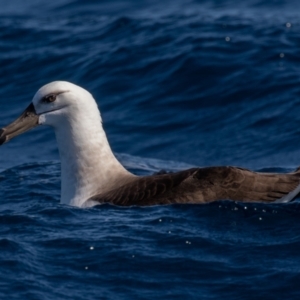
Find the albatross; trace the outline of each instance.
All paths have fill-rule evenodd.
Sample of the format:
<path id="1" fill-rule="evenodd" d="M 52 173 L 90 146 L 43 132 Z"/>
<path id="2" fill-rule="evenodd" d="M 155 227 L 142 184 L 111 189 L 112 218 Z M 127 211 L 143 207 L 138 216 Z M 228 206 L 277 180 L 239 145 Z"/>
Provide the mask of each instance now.
<path id="1" fill-rule="evenodd" d="M 230 200 L 248 202 L 284 203 L 292 200 L 300 193 L 300 170 L 287 174 L 253 172 L 247 169 L 230 166 L 222 166 L 198 168 L 193 168 L 173 173 L 144 176 L 136 176 L 125 169 L 113 154 L 102 126 L 102 119 L 96 102 L 91 94 L 86 90 L 69 82 L 61 81 L 55 81 L 41 87 L 36 93 L 27 109 L 13 122 L 0 130 L 0 145 L 38 125 L 47 125 L 54 128 L 61 161 L 61 203 L 79 207 L 88 207 L 104 203 L 109 203 L 122 206 L 136 205 L 141 206 L 180 203 L 206 203 L 218 200 Z"/>

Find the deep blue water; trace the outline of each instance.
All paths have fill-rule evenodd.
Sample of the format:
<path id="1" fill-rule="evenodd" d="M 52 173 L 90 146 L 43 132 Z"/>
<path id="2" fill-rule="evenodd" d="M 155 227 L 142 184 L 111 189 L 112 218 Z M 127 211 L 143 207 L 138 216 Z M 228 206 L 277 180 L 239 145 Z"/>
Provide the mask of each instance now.
<path id="1" fill-rule="evenodd" d="M 227 0 L 119 1 L 29 0 L 22 4 L 17 0 L 0 0 L 0 106 L 1 126 L 8 124 L 26 108 L 39 87 L 53 80 L 71 81 L 89 90 L 97 100 L 111 146 L 123 164 L 135 174 L 149 174 L 163 169 L 173 171 L 195 166 L 235 165 L 257 170 L 287 172 L 300 165 L 300 1 L 278 1 L 248 0 L 241 3 Z M 81 209 L 60 205 L 60 165 L 54 134 L 49 128 L 37 128 L 0 147 L 0 299 L 268 299 L 300 299 L 300 208 L 299 201 L 281 205 L 249 204 L 220 201 L 207 205 L 182 205 L 122 208 L 109 205 L 88 209 Z"/>

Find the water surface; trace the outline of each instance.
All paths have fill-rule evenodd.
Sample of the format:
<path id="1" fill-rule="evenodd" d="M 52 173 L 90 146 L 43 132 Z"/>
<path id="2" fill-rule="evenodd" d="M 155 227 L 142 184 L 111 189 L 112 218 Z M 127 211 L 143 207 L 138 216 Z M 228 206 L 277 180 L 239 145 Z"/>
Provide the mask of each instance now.
<path id="1" fill-rule="evenodd" d="M 1 126 L 10 122 L 26 108 L 39 87 L 53 80 L 66 80 L 87 88 L 98 102 L 109 141 L 121 162 L 131 171 L 141 176 L 162 170 L 174 171 L 194 166 L 233 165 L 264 171 L 287 172 L 299 166 L 300 132 L 300 87 L 299 83 L 300 65 L 299 2 L 248 0 L 241 3 L 226 1 L 100 1 L 53 0 L 49 3 L 33 0 L 24 2 L 1 0 L 0 23 L 0 90 Z M 282 205 L 248 204 L 220 201 L 207 205 L 180 205 L 124 208 L 107 205 L 89 209 L 81 209 L 60 205 L 60 166 L 54 133 L 49 128 L 38 128 L 11 141 L 0 148 L 0 252 L 0 298 L 29 299 L 149 299 L 156 297 L 164 299 L 258 299 L 299 299 L 299 280 L 300 212 L 299 201 Z"/>

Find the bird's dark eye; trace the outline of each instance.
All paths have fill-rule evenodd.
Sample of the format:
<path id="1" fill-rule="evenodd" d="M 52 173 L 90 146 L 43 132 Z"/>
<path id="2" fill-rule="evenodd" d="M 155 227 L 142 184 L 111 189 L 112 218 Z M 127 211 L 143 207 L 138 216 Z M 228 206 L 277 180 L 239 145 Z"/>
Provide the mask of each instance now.
<path id="1" fill-rule="evenodd" d="M 56 100 L 56 96 L 58 95 L 55 94 L 50 94 L 48 95 L 43 98 L 43 102 L 48 103 L 54 102 Z"/>

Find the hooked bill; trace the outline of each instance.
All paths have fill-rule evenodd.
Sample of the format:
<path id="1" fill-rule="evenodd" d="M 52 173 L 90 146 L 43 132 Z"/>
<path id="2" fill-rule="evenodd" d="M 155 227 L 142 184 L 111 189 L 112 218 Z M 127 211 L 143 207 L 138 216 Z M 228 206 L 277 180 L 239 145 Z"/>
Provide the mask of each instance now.
<path id="1" fill-rule="evenodd" d="M 37 115 L 33 104 L 31 103 L 25 110 L 21 115 L 19 118 L 18 118 L 13 122 L 0 130 L 0 145 L 1 145 L 15 137 L 37 126 L 38 124 L 38 115 Z"/>

